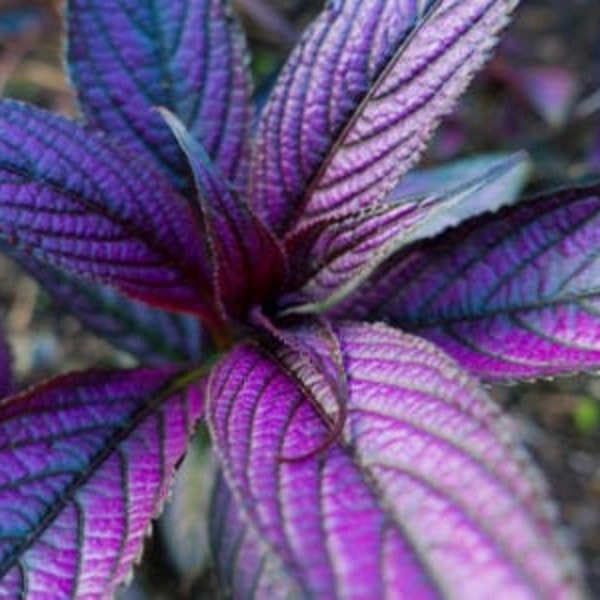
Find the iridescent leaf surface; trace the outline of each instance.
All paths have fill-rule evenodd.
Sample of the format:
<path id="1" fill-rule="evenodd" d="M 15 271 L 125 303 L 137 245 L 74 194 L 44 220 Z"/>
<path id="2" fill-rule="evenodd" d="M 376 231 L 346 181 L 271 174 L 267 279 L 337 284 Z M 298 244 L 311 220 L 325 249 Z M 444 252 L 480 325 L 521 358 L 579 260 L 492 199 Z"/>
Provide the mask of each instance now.
<path id="1" fill-rule="evenodd" d="M 480 160 L 477 176 L 472 179 L 446 177 L 445 186 L 440 186 L 435 174 L 426 182 L 426 174 L 421 175 L 421 181 L 412 180 L 407 187 L 399 186 L 381 206 L 339 220 L 301 229 L 287 240 L 290 256 L 299 258 L 296 263 L 306 265 L 303 269 L 297 269 L 293 283 L 297 289 L 283 298 L 279 304 L 287 311 L 297 313 L 324 312 L 349 295 L 387 258 L 417 240 L 430 238 L 470 217 L 491 211 L 515 201 L 529 171 L 529 162 L 524 154 L 516 154 L 510 157 L 484 162 Z M 427 194 L 421 196 L 405 195 L 418 190 Z"/>
<path id="2" fill-rule="evenodd" d="M 187 164 L 164 122 L 154 109 L 160 105 L 175 113 L 206 148 L 225 176 L 241 188 L 245 185 L 247 142 L 251 117 L 249 79 L 246 72 L 245 44 L 227 0 L 173 0 L 158 2 L 151 0 L 68 0 L 69 62 L 85 115 L 92 126 L 121 136 L 139 152 L 150 156 L 180 183 L 187 178 Z"/>
<path id="3" fill-rule="evenodd" d="M 202 312 L 211 290 L 206 268 L 205 253 L 191 206 L 173 191 L 168 182 L 146 162 L 137 157 L 122 153 L 108 138 L 87 133 L 72 122 L 20 103 L 5 101 L 0 104 L 0 238 L 20 252 L 32 255 L 36 260 L 119 288 L 131 296 L 162 307 Z"/>
<path id="4" fill-rule="evenodd" d="M 338 314 L 373 320 L 383 320 L 427 337 L 442 347 L 468 369 L 485 379 L 501 381 L 594 369 L 600 367 L 600 186 L 551 194 L 474 220 L 433 240 L 409 249 L 392 258 L 353 296 L 338 310 Z"/>
<path id="5" fill-rule="evenodd" d="M 203 218 L 204 233 L 210 253 L 216 292 L 226 314 L 235 317 L 244 316 L 247 309 L 272 295 L 274 288 L 283 277 L 286 266 L 282 247 L 274 235 L 245 202 L 227 183 L 210 159 L 202 146 L 193 140 L 181 122 L 172 114 L 166 111 L 161 112 L 186 155 L 193 174 Z"/>
<path id="6" fill-rule="evenodd" d="M 13 397 L 0 404 L 0 598 L 109 598 L 130 570 L 134 561 L 140 555 L 142 541 L 167 494 L 173 471 L 182 456 L 194 426 L 202 411 L 202 397 L 192 386 L 188 391 L 175 370 L 145 370 L 125 372 L 90 372 L 58 378 L 22 395 Z"/>
<path id="7" fill-rule="evenodd" d="M 267 222 L 280 231 L 287 230 L 296 223 L 368 207 L 383 198 L 418 158 L 441 117 L 448 112 L 496 42 L 496 38 L 518 0 L 442 0 L 435 2 L 418 2 L 414 0 L 344 0 L 328 3 L 323 13 L 292 55 L 266 108 L 258 130 L 257 148 L 252 167 L 252 187 L 257 209 Z"/>
<path id="8" fill-rule="evenodd" d="M 482 390 L 447 357 L 427 342 L 381 325 L 334 325 L 348 378 L 347 418 L 340 442 L 322 454 L 301 460 L 281 460 L 317 448 L 329 429 L 282 363 L 257 345 L 241 345 L 214 370 L 207 395 L 209 423 L 228 493 L 217 492 L 221 521 L 213 526 L 222 539 L 215 540 L 219 570 L 237 597 L 272 597 L 273 575 L 285 595 L 297 597 L 509 598 L 574 597 L 578 591 L 577 573 L 555 531 L 554 516 L 538 474 L 517 443 L 509 422 Z M 330 361 L 329 340 L 322 337 L 322 329 L 301 332 L 306 343 L 320 353 L 325 362 Z"/>

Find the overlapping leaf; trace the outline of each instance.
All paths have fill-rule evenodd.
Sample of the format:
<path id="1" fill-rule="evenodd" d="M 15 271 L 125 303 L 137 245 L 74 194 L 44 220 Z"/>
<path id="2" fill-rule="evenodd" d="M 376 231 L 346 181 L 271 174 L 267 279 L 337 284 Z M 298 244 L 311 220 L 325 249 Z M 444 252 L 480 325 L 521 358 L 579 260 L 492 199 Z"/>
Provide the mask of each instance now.
<path id="1" fill-rule="evenodd" d="M 174 468 L 183 455 L 189 437 L 202 410 L 202 397 L 193 387 L 187 390 L 175 370 L 145 370 L 125 372 L 92 372 L 62 377 L 0 404 L 0 598 L 108 598 L 130 570 L 135 559 L 139 556 L 144 535 L 166 496 Z"/>
<path id="2" fill-rule="evenodd" d="M 444 355 L 425 342 L 383 326 L 344 324 L 336 330 L 348 378 L 347 419 L 341 440 L 324 454 L 295 461 L 288 459 L 318 447 L 328 431 L 322 418 L 305 396 L 286 366 L 257 346 L 241 345 L 214 371 L 208 390 L 209 421 L 227 489 L 217 493 L 216 525 L 219 571 L 236 596 L 270 597 L 274 588 L 280 596 L 308 597 L 505 598 L 508 592 L 512 598 L 567 597 L 577 594 L 577 579 L 572 565 L 566 559 L 537 474 L 516 443 L 512 431 L 491 400 Z M 304 341 L 330 362 L 329 342 L 319 330 L 301 332 Z"/>
<path id="3" fill-rule="evenodd" d="M 296 270 L 291 292 L 281 299 L 281 307 L 289 312 L 323 312 L 347 296 L 377 268 L 386 258 L 415 241 L 432 237 L 474 215 L 496 210 L 500 207 L 515 201 L 529 171 L 526 155 L 516 154 L 511 157 L 479 162 L 478 174 L 471 179 L 449 178 L 452 173 L 448 168 L 444 172 L 447 176 L 443 187 L 433 173 L 429 181 L 424 173 L 419 181 L 414 180 L 406 186 L 400 185 L 384 203 L 371 210 L 361 212 L 333 222 L 301 229 L 287 239 L 288 251 L 304 268 Z M 424 192 L 424 196 L 405 195 L 414 191 Z"/>
<path id="4" fill-rule="evenodd" d="M 486 379 L 499 381 L 540 376 L 597 368 L 600 364 L 600 186 L 596 186 L 551 194 L 502 211 L 498 214 L 478 218 L 453 231 L 401 253 L 388 261 L 361 290 L 339 309 L 340 314 L 375 320 L 382 319 L 431 339 L 455 357 L 466 368 Z"/>
<path id="5" fill-rule="evenodd" d="M 138 151 L 152 157 L 181 184 L 187 176 L 187 164 L 164 122 L 154 109 L 160 106 L 170 109 L 203 144 L 226 177 L 241 187 L 245 185 L 247 142 L 251 113 L 249 98 L 250 86 L 246 71 L 245 45 L 227 0 L 171 0 L 167 2 L 112 0 L 68 0 L 69 47 L 68 53 L 71 70 L 84 111 L 91 125 L 122 136 Z"/>
<path id="6" fill-rule="evenodd" d="M 282 247 L 273 234 L 236 192 L 230 188 L 208 156 L 202 146 L 193 140 L 181 122 L 169 112 L 161 111 L 185 153 L 193 174 L 202 214 L 203 231 L 209 249 L 216 292 L 227 316 L 238 317 L 243 315 L 250 306 L 260 303 L 271 294 L 284 275 L 286 265 Z"/>
<path id="7" fill-rule="evenodd" d="M 164 307 L 201 313 L 211 292 L 203 246 L 192 209 L 147 162 L 123 153 L 106 138 L 87 133 L 72 123 L 59 117 L 18 103 L 5 101 L 0 104 L 0 239 L 40 261 L 119 288 L 133 297 Z"/>
<path id="8" fill-rule="evenodd" d="M 278 230 L 286 230 L 295 223 L 368 207 L 385 196 L 416 161 L 441 117 L 448 112 L 496 42 L 496 38 L 518 0 L 441 0 L 430 2 L 379 0 L 372 2 L 345 0 L 330 3 L 295 51 L 283 72 L 260 123 L 252 175 L 254 200 L 261 215 Z"/>

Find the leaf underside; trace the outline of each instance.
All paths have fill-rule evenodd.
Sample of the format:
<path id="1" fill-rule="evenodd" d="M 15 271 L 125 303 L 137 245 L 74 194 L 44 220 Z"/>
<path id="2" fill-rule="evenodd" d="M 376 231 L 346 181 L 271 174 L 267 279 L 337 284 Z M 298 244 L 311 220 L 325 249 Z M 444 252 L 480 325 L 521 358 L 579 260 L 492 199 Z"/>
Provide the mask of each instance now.
<path id="1" fill-rule="evenodd" d="M 143 539 L 167 494 L 173 471 L 185 451 L 188 439 L 202 410 L 202 397 L 192 388 L 186 392 L 172 383 L 177 374 L 174 370 L 145 370 L 125 372 L 90 372 L 58 378 L 22 395 L 5 400 L 0 406 L 0 598 L 110 598 L 119 583 L 127 576 L 140 552 Z"/>
<path id="2" fill-rule="evenodd" d="M 519 448 L 509 425 L 493 403 L 455 364 L 426 342 L 383 326 L 343 324 L 335 326 L 348 378 L 347 418 L 342 438 L 324 454 L 294 461 L 281 458 L 305 455 L 306 451 L 318 447 L 329 430 L 293 378 L 259 346 L 241 345 L 214 370 L 207 394 L 209 424 L 222 469 L 224 490 L 217 490 L 213 545 L 220 575 L 235 597 L 315 597 L 504 598 L 528 598 L 577 593 L 577 574 L 555 532 L 554 518 L 536 470 Z M 332 360 L 321 328 L 300 332 L 306 343 L 320 353 L 325 363 Z"/>

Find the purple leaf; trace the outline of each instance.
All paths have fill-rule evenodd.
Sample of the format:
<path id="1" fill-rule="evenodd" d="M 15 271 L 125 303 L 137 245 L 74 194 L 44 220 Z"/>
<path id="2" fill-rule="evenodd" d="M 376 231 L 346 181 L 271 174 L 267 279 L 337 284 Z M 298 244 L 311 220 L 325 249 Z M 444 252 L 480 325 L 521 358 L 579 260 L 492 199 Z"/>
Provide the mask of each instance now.
<path id="1" fill-rule="evenodd" d="M 241 345 L 214 370 L 207 394 L 209 424 L 223 472 L 225 492 L 217 490 L 217 520 L 212 529 L 223 537 L 214 541 L 220 573 L 232 589 L 234 597 L 273 597 L 272 586 L 279 585 L 278 594 L 314 597 L 503 598 L 577 597 L 578 574 L 555 530 L 556 522 L 539 475 L 519 446 L 509 421 L 477 385 L 443 354 L 428 343 L 381 325 L 337 325 L 337 335 L 348 380 L 347 419 L 341 439 L 324 454 L 298 461 L 284 460 L 317 447 L 329 430 L 285 365 L 257 345 Z M 305 342 L 331 363 L 329 344 L 320 329 L 301 332 Z"/>
<path id="2" fill-rule="evenodd" d="M 0 598 L 108 598 L 128 573 L 141 550 L 142 541 L 167 494 L 173 471 L 183 454 L 189 437 L 202 411 L 202 397 L 195 388 L 183 389 L 192 381 L 171 369 L 145 370 L 125 372 L 90 372 L 58 378 L 22 395 L 11 398 L 0 404 Z"/>
<path id="3" fill-rule="evenodd" d="M 147 162 L 119 151 L 109 138 L 87 133 L 73 123 L 51 114 L 14 102 L 0 102 L 0 238 L 15 247 L 15 251 L 30 254 L 38 261 L 117 287 L 132 297 L 163 307 L 202 313 L 210 296 L 211 284 L 206 268 L 205 252 L 192 209 Z"/>
<path id="4" fill-rule="evenodd" d="M 201 145 L 192 139 L 183 125 L 171 112 L 161 111 L 163 115 L 186 155 L 194 178 L 204 226 L 204 233 L 210 253 L 217 296 L 227 315 L 235 317 L 243 316 L 248 308 L 256 304 L 260 304 L 271 295 L 274 288 L 284 276 L 286 265 L 283 249 L 274 235 L 235 191 L 231 189 L 213 164 Z"/>
<path id="5" fill-rule="evenodd" d="M 114 345 L 132 354 L 142 363 L 153 364 L 164 362 L 165 358 L 179 362 L 196 362 L 206 348 L 208 341 L 198 319 L 191 316 L 165 312 L 128 298 L 112 288 L 91 283 L 41 264 L 28 255 L 12 252 L 10 247 L 0 243 L 2 252 L 12 257 L 33 277 L 60 307 L 74 316 L 85 326 Z"/>
<path id="6" fill-rule="evenodd" d="M 241 32 L 232 14 L 229 2 L 221 0 L 170 0 L 166 2 L 113 0 L 69 0 L 68 8 L 69 47 L 68 54 L 71 70 L 85 114 L 92 126 L 124 137 L 135 150 L 151 157 L 180 182 L 187 178 L 187 164 L 168 128 L 154 108 L 160 105 L 175 113 L 204 145 L 225 176 L 241 188 L 245 187 L 247 140 L 251 118 L 249 79 L 246 72 L 245 45 Z"/>
<path id="7" fill-rule="evenodd" d="M 281 305 L 289 313 L 324 312 L 349 295 L 387 258 L 417 240 L 430 238 L 472 216 L 491 211 L 515 201 L 529 171 L 529 162 L 524 154 L 516 154 L 512 157 L 479 162 L 478 176 L 472 179 L 451 178 L 451 167 L 446 168 L 445 186 L 441 186 L 434 173 L 428 183 L 401 185 L 392 192 L 384 204 L 334 222 L 307 226 L 288 238 L 288 251 L 292 257 L 297 257 L 296 264 L 306 263 L 308 267 L 296 270 L 294 284 L 297 289 L 281 299 Z M 418 187 L 428 195 L 422 196 L 408 195 Z M 465 169 L 467 175 L 471 169 Z"/>
<path id="8" fill-rule="evenodd" d="M 365 208 L 382 199 L 417 160 L 441 117 L 447 113 L 495 44 L 497 35 L 507 21 L 518 0 L 443 0 L 436 2 L 381 0 L 370 2 L 347 0 L 330 3 L 291 56 L 260 122 L 251 178 L 256 207 L 267 222 L 279 231 L 287 231 L 298 223 Z"/>
<path id="9" fill-rule="evenodd" d="M 351 298 L 337 312 L 353 318 L 383 320 L 429 338 L 453 356 L 466 368 L 486 379 L 502 381 L 594 369 L 600 367 L 600 186 L 551 194 L 474 220 L 436 239 L 406 250 L 391 259 Z"/>

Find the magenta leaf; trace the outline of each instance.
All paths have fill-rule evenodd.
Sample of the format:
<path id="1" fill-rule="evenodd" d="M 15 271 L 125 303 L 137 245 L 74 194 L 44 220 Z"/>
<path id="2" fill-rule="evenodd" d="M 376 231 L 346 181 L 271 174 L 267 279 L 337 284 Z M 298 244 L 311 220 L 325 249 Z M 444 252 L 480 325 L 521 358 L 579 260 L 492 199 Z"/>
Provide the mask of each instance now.
<path id="1" fill-rule="evenodd" d="M 228 0 L 171 0 L 167 2 L 112 0 L 68 0 L 69 62 L 85 115 L 92 126 L 123 137 L 135 150 L 151 157 L 181 184 L 187 177 L 187 164 L 168 128 L 154 108 L 161 105 L 176 114 L 202 143 L 225 176 L 241 188 L 245 186 L 247 143 L 251 118 L 249 78 L 246 73 L 245 44 Z"/>
<path id="2" fill-rule="evenodd" d="M 192 138 L 183 125 L 172 113 L 162 110 L 162 114 L 187 157 L 193 174 L 204 227 L 203 233 L 209 248 L 217 296 L 227 316 L 242 317 L 248 308 L 265 300 L 284 276 L 286 265 L 283 249 L 274 235 L 245 202 L 225 181 L 201 145 Z"/>
<path id="3" fill-rule="evenodd" d="M 383 265 L 364 287 L 339 308 L 339 314 L 388 322 L 429 338 L 453 356 L 467 369 L 488 380 L 502 381 L 594 369 L 600 367 L 600 272 L 599 268 L 600 228 L 600 185 L 554 193 L 474 220 L 433 240 L 403 251 Z"/>
<path id="4" fill-rule="evenodd" d="M 440 186 L 435 172 L 428 181 L 423 174 L 421 182 L 397 187 L 383 204 L 336 221 L 312 225 L 297 230 L 287 241 L 289 254 L 309 266 L 295 271 L 295 291 L 283 297 L 280 306 L 290 313 L 324 312 L 351 294 L 380 264 L 403 248 L 419 240 L 433 237 L 475 215 L 496 210 L 500 207 L 515 201 L 529 171 L 529 162 L 524 154 L 516 154 L 508 158 L 500 158 L 486 162 L 480 161 L 477 176 L 471 179 L 451 178 L 452 172 L 446 168 L 445 186 Z M 422 191 L 425 195 L 408 195 L 414 191 Z M 472 169 L 465 169 L 467 175 Z"/>
<path id="5" fill-rule="evenodd" d="M 251 177 L 256 206 L 267 222 L 279 231 L 287 231 L 296 224 L 368 207 L 382 199 L 417 160 L 441 117 L 447 113 L 484 61 L 518 0 L 440 0 L 436 2 L 381 0 L 370 2 L 347 0 L 329 4 L 293 54 L 283 72 L 261 119 Z"/>
<path id="6" fill-rule="evenodd" d="M 225 490 L 218 490 L 213 531 L 221 537 L 213 541 L 221 575 L 237 597 L 271 597 L 274 585 L 285 594 L 310 597 L 503 598 L 577 597 L 578 574 L 556 530 L 555 518 L 539 475 L 520 447 L 509 421 L 479 387 L 447 357 L 427 342 L 381 325 L 334 325 L 348 379 L 347 418 L 340 441 L 324 453 L 301 460 L 281 460 L 317 448 L 329 429 L 285 364 L 257 345 L 241 345 L 214 370 L 207 394 L 209 424 L 222 468 Z M 300 331 L 305 343 L 318 351 L 331 369 L 330 343 L 322 328 Z M 328 402 L 319 409 L 330 412 Z"/>
<path id="7" fill-rule="evenodd" d="M 180 460 L 196 422 L 202 412 L 202 395 L 193 387 L 185 389 L 190 380 L 172 369 L 152 370 L 147 369 L 127 372 L 88 372 L 59 378 L 0 403 L 0 598 L 108 598 L 130 571 L 141 550 L 142 541 L 167 494 L 174 468 Z"/>
<path id="8" fill-rule="evenodd" d="M 75 124 L 55 115 L 19 103 L 5 101 L 0 104 L 0 239 L 15 247 L 15 251 L 30 254 L 38 261 L 119 288 L 132 297 L 166 308 L 202 313 L 210 297 L 211 285 L 206 268 L 205 252 L 192 209 L 183 198 L 176 194 L 164 178 L 142 159 L 121 152 L 109 138 L 85 132 Z"/>

